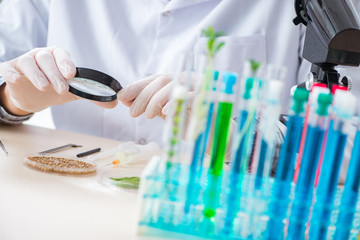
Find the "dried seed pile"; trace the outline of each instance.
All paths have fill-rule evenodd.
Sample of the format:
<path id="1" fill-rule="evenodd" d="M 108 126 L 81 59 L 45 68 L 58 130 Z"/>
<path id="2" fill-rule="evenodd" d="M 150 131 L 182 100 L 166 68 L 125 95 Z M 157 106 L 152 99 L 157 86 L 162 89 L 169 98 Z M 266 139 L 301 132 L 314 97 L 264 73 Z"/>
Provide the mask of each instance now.
<path id="1" fill-rule="evenodd" d="M 28 166 L 36 168 L 43 171 L 50 172 L 66 173 L 73 174 L 86 174 L 95 173 L 96 171 L 95 165 L 82 161 L 71 159 L 59 157 L 45 156 L 30 156 L 25 159 L 25 162 Z"/>

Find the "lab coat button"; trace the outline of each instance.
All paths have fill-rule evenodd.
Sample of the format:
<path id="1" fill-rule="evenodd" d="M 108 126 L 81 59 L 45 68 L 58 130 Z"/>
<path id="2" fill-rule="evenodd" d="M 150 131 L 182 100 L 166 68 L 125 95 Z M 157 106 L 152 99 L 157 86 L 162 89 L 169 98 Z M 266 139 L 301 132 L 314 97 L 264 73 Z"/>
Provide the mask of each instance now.
<path id="1" fill-rule="evenodd" d="M 138 141 L 139 144 L 144 145 L 146 144 L 146 139 L 144 138 L 140 138 Z"/>
<path id="2" fill-rule="evenodd" d="M 163 12 L 162 14 L 164 17 L 168 17 L 169 16 L 171 12 L 169 11 L 165 11 L 167 12 Z"/>

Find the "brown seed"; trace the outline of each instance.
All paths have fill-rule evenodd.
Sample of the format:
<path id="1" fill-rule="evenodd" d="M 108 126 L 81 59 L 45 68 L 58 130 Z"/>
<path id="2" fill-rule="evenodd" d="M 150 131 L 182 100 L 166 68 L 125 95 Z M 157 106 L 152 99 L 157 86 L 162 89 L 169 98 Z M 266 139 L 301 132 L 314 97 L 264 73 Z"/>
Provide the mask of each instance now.
<path id="1" fill-rule="evenodd" d="M 96 171 L 95 165 L 90 163 L 73 159 L 64 158 L 60 157 L 46 156 L 30 156 L 25 159 L 25 163 L 29 166 L 39 169 L 43 171 L 52 172 L 64 173 L 77 174 L 86 174 L 95 173 Z"/>

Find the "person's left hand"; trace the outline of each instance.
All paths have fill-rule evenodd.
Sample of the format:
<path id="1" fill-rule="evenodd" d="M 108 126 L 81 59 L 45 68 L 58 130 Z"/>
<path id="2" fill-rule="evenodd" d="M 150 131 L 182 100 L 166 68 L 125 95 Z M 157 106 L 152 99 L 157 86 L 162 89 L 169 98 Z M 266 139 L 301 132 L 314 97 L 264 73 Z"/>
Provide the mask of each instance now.
<path id="1" fill-rule="evenodd" d="M 130 108 L 130 115 L 133 117 L 137 117 L 144 113 L 147 118 L 151 119 L 158 116 L 164 119 L 167 113 L 168 105 L 172 89 L 173 83 L 171 80 L 171 75 L 165 74 L 160 75 L 153 75 L 134 83 L 119 91 L 118 95 L 118 100 Z"/>

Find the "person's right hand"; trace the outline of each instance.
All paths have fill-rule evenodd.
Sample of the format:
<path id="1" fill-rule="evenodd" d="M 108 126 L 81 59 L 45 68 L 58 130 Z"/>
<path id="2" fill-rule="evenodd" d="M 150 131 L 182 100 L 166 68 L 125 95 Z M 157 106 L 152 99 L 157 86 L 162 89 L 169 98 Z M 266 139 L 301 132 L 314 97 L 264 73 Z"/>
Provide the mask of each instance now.
<path id="1" fill-rule="evenodd" d="M 68 52 L 63 49 L 54 47 L 48 47 L 46 48 L 37 48 L 15 59 L 0 64 L 0 74 L 6 82 L 3 93 L 0 97 L 2 105 L 13 114 L 22 115 L 33 112 L 37 112 L 51 106 L 63 104 L 67 102 L 75 100 L 79 98 L 68 91 L 69 87 L 66 80 L 74 77 L 76 73 L 76 69 Z M 105 103 L 95 102 L 99 106 L 107 108 L 116 107 L 117 101 Z"/>

